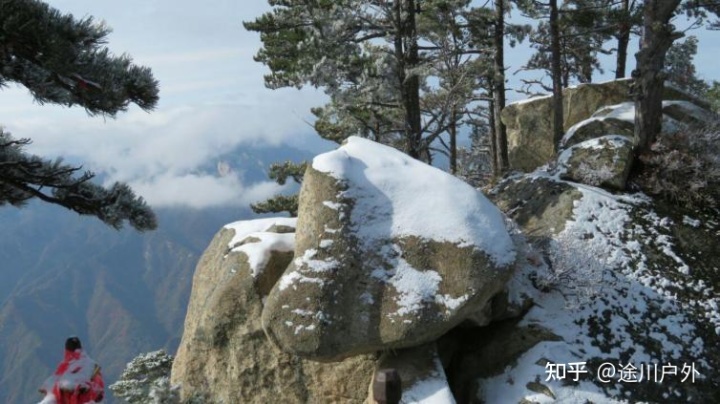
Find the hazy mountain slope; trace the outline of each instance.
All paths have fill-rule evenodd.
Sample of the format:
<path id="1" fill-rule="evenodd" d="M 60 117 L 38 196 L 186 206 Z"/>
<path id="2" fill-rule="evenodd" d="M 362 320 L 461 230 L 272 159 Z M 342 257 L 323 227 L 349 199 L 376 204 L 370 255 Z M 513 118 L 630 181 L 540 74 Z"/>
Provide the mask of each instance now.
<path id="1" fill-rule="evenodd" d="M 160 225 L 159 230 L 141 235 L 129 229 L 118 231 L 108 228 L 95 219 L 82 217 L 57 207 L 35 203 L 23 209 L 0 208 L 0 359 L 0 403 L 28 403 L 38 399 L 37 388 L 62 357 L 62 344 L 68 335 L 77 334 L 82 338 L 89 353 L 102 364 L 107 384 L 115 381 L 127 362 L 139 353 L 164 347 L 174 353 L 180 339 L 194 269 L 200 255 L 219 228 L 228 222 L 254 216 L 247 207 L 241 206 L 196 210 L 184 208 L 157 209 Z M 265 180 L 267 165 L 278 160 L 307 158 L 309 154 L 290 148 L 252 148 L 227 153 L 200 170 L 213 173 L 220 161 L 225 163 L 248 184 Z"/>
<path id="2" fill-rule="evenodd" d="M 0 387 L 0 402 L 28 402 L 34 397 L 28 397 L 61 357 L 64 337 L 73 334 L 80 335 L 86 343 L 88 351 L 102 363 L 108 380 L 114 380 L 129 359 L 139 352 L 164 347 L 172 350 L 178 343 L 193 270 L 203 246 L 186 242 L 175 233 L 176 229 L 161 229 L 154 233 L 140 236 L 129 231 L 116 233 L 93 221 L 47 212 L 61 219 L 39 215 L 38 231 L 44 231 L 54 235 L 38 253 L 36 262 L 26 268 L 0 310 L 0 363 L 4 364 Z M 223 222 L 217 219 L 203 222 L 206 226 L 193 229 L 198 239 L 208 238 Z M 13 265 L 8 261 L 3 261 L 3 270 Z M 188 211 L 185 215 L 199 215 L 203 213 Z M 30 239 L 20 244 L 35 242 Z"/>

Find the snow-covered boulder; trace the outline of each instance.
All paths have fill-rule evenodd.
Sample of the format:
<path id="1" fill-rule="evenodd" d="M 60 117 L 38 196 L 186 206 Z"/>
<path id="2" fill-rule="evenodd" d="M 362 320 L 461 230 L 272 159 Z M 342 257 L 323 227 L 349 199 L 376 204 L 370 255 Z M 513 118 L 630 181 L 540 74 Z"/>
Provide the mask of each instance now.
<path id="1" fill-rule="evenodd" d="M 285 351 L 316 360 L 338 360 L 358 354 L 420 345 L 434 340 L 464 320 L 483 312 L 493 296 L 500 292 L 511 275 L 515 257 L 515 250 L 500 211 L 480 193 L 465 183 L 444 172 L 415 160 L 396 150 L 365 139 L 352 137 L 339 149 L 316 157 L 305 175 L 300 195 L 295 252 L 295 259 L 269 294 L 263 314 L 263 326 L 269 338 Z"/>
<path id="2" fill-rule="evenodd" d="M 575 125 L 568 130 L 561 141 L 561 147 L 567 148 L 585 141 L 594 139 L 611 134 L 623 136 L 632 139 L 634 135 L 634 126 L 633 121 L 629 121 L 616 118 L 612 116 L 608 116 L 596 117 L 594 116 Z"/>
<path id="3" fill-rule="evenodd" d="M 558 163 L 561 178 L 594 186 L 598 186 L 610 189 L 621 190 L 625 188 L 634 157 L 632 140 L 628 137 L 616 135 L 608 135 L 581 142 L 563 151 L 558 158 Z"/>
<path id="4" fill-rule="evenodd" d="M 182 340 L 172 368 L 171 384 L 180 384 L 183 399 L 194 397 L 208 403 L 333 402 L 345 400 L 361 403 L 367 396 L 367 385 L 375 366 L 375 358 L 362 356 L 353 358 L 341 363 L 323 364 L 306 361 L 278 351 L 266 338 L 261 326 L 261 314 L 265 297 L 293 258 L 295 218 L 272 218 L 231 223 L 220 230 L 204 253 L 196 269 Z"/>

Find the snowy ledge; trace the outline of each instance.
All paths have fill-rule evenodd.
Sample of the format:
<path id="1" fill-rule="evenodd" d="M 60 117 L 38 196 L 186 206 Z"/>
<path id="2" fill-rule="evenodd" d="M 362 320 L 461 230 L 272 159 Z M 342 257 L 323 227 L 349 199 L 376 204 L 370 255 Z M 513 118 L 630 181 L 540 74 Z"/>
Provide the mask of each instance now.
<path id="1" fill-rule="evenodd" d="M 272 251 L 290 252 L 294 250 L 295 233 L 275 233 L 266 231 L 275 226 L 283 226 L 296 228 L 297 218 L 267 218 L 260 219 L 234 222 L 224 226 L 225 229 L 233 230 L 235 233 L 228 245 L 228 249 L 232 252 L 242 252 L 247 256 L 251 274 L 254 277 L 258 277 L 270 258 L 270 255 Z M 248 238 L 253 238 L 253 241 L 239 245 L 242 241 Z"/>

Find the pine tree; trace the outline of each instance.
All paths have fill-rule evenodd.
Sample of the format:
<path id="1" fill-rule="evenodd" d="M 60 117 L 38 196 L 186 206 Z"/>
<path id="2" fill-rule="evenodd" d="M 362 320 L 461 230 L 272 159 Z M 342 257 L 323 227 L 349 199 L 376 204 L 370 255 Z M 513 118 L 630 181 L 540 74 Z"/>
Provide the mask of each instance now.
<path id="1" fill-rule="evenodd" d="M 640 3 L 635 0 L 564 0 L 559 6 L 558 23 L 560 27 L 561 75 L 564 88 L 574 82 L 587 83 L 592 81 L 592 77 L 595 71 L 602 71 L 598 55 L 616 52 L 616 79 L 625 77 L 627 58 L 627 50 L 632 34 L 638 34 L 642 20 Z M 528 63 L 528 67 L 550 70 L 551 65 L 549 24 L 543 20 L 538 26 L 533 39 L 538 50 Z M 535 9 L 536 16 L 544 9 L 533 6 L 533 0 L 522 0 L 525 9 Z M 604 44 L 613 39 L 617 40 L 613 49 L 606 49 Z"/>
<path id="2" fill-rule="evenodd" d="M 152 110 L 158 101 L 158 84 L 148 68 L 134 65 L 128 56 L 113 56 L 104 45 L 110 28 L 90 17 L 78 20 L 71 15 L 64 15 L 39 0 L 0 0 L 0 86 L 13 82 L 26 86 L 38 104 L 50 103 L 68 106 L 81 106 L 91 115 L 100 115 L 113 117 L 133 103 L 146 110 Z M 126 184 L 116 183 L 108 188 L 92 183 L 93 173 L 65 164 L 60 160 L 51 161 L 26 153 L 23 147 L 31 142 L 25 138 L 17 139 L 7 132 L 0 130 L 0 205 L 22 206 L 34 198 L 64 207 L 83 215 L 93 215 L 112 227 L 120 228 L 125 221 L 140 231 L 155 229 L 157 225 L 154 213 Z"/>
<path id="3" fill-rule="evenodd" d="M 493 175 L 493 157 L 490 144 L 491 136 L 489 125 L 486 123 L 485 125 L 477 126 L 470 135 L 471 145 L 466 148 L 461 148 L 458 152 L 458 170 L 457 175 L 474 187 L 478 188 L 488 184 Z"/>
<path id="4" fill-rule="evenodd" d="M 254 212 L 259 214 L 266 213 L 275 213 L 288 212 L 291 217 L 296 217 L 298 213 L 298 193 L 287 195 L 280 194 L 272 197 L 265 201 L 254 204 L 251 204 L 251 208 Z M 270 168 L 268 176 L 280 185 L 285 185 L 289 177 L 297 184 L 301 184 L 309 162 L 294 163 L 290 161 L 286 161 L 282 163 L 273 163 Z"/>
<path id="5" fill-rule="evenodd" d="M 489 33 L 474 26 L 480 12 L 472 11 L 469 0 L 432 0 L 420 1 L 348 0 L 336 2 L 308 2 L 296 1 L 272 2 L 273 11 L 245 24 L 246 28 L 260 33 L 263 47 L 255 58 L 270 67 L 270 74 L 264 78 L 269 88 L 310 85 L 323 88 L 330 98 L 328 105 L 311 110 L 317 119 L 314 126 L 320 136 L 339 143 L 350 135 L 359 135 L 396 147 L 421 160 L 431 162 L 435 153 L 447 154 L 451 167 L 455 166 L 458 133 L 477 102 L 486 102 L 487 96 L 477 91 L 484 75 L 488 46 Z"/>
<path id="6" fill-rule="evenodd" d="M 690 93 L 696 96 L 704 96 L 709 89 L 709 85 L 703 80 L 697 77 L 697 72 L 693 60 L 697 53 L 697 45 L 698 41 L 695 36 L 689 36 L 683 41 L 674 43 L 667 52 L 664 71 L 667 73 L 669 82 L 679 89 Z"/>
<path id="7" fill-rule="evenodd" d="M 169 378 L 174 358 L 163 350 L 153 351 L 136 356 L 128 363 L 119 380 L 108 387 L 114 395 L 131 404 L 176 404 L 180 402 L 178 388 L 170 385 Z"/>
<path id="8" fill-rule="evenodd" d="M 635 92 L 635 141 L 637 154 L 648 151 L 657 138 L 661 130 L 662 106 L 662 95 L 667 72 L 664 72 L 667 54 L 675 40 L 681 38 L 684 34 L 676 29 L 671 20 L 679 13 L 684 12 L 690 17 L 696 19 L 695 24 L 701 24 L 707 16 L 708 12 L 716 15 L 720 14 L 720 6 L 716 2 L 703 0 L 646 0 L 643 7 L 643 30 L 640 46 L 640 51 L 636 54 L 637 68 L 633 73 Z"/>
<path id="9" fill-rule="evenodd" d="M 553 92 L 553 137 L 556 148 L 564 133 L 563 122 L 562 93 L 563 83 L 562 47 L 560 34 L 561 28 L 561 23 L 558 0 L 550 0 L 546 2 L 535 0 L 525 0 L 518 3 L 520 8 L 527 16 L 546 19 L 540 23 L 536 32 L 531 37 L 531 41 L 538 51 L 529 61 L 525 69 L 544 69 L 550 74 L 552 86 L 544 88 Z"/>
<path id="10" fill-rule="evenodd" d="M 391 121 L 392 126 L 375 131 L 376 137 L 386 131 L 395 135 L 388 143 L 399 142 L 400 148 L 416 159 L 428 153 L 422 140 L 420 101 L 421 66 L 418 48 L 416 14 L 419 10 L 414 0 L 382 1 L 343 0 L 339 1 L 304 1 L 296 0 L 280 1 L 270 0 L 273 11 L 265 14 L 253 21 L 243 23 L 246 29 L 259 32 L 263 46 L 254 59 L 265 64 L 272 70 L 265 78 L 266 85 L 271 88 L 309 85 L 324 89 L 331 99 L 331 106 L 314 111 L 321 126 L 317 131 L 322 135 L 329 134 L 333 140 L 360 133 L 345 133 L 343 129 L 361 126 L 363 130 L 373 131 L 375 125 Z M 398 121 L 385 119 L 386 112 L 402 118 Z M 344 122 L 345 118 L 355 119 L 359 115 L 361 122 Z M 354 114 L 352 109 L 356 109 L 363 114 Z M 373 115 L 380 111 L 380 120 Z"/>
<path id="11" fill-rule="evenodd" d="M 505 84 L 505 67 L 504 50 L 505 28 L 506 0 L 494 0 L 493 49 L 493 87 L 492 91 L 493 97 L 493 118 L 494 127 L 493 134 L 495 139 L 496 153 L 494 160 L 497 166 L 494 170 L 496 174 L 501 174 L 509 169 L 509 155 L 507 137 L 507 130 L 505 125 L 501 119 L 501 113 L 504 108 L 506 103 Z"/>
<path id="12" fill-rule="evenodd" d="M 429 65 L 428 76 L 438 79 L 435 85 L 424 83 L 421 95 L 421 108 L 425 119 L 423 123 L 424 142 L 430 147 L 437 140 L 441 147 L 432 149 L 448 157 L 451 174 L 457 172 L 457 139 L 465 120 L 471 112 L 472 105 L 483 97 L 476 92 L 483 87 L 478 81 L 478 76 L 482 77 L 490 68 L 485 58 L 478 56 L 484 47 L 477 38 L 473 31 L 476 20 L 484 17 L 477 15 L 486 9 L 469 9 L 470 0 L 435 0 L 423 2 L 422 12 L 418 14 L 418 31 L 423 41 L 421 48 L 423 60 Z"/>
<path id="13" fill-rule="evenodd" d="M 595 71 L 601 69 L 598 57 L 598 53 L 608 53 L 602 47 L 603 43 L 608 38 L 605 6 L 609 5 L 609 0 L 569 0 L 563 2 L 558 8 L 556 19 L 558 28 L 559 60 L 561 84 L 563 88 L 568 87 L 573 80 L 582 83 L 592 82 L 592 77 Z M 536 15 L 545 17 L 546 21 L 540 22 L 531 39 L 537 51 L 530 59 L 526 65 L 526 69 L 543 69 L 552 74 L 552 26 L 549 20 L 550 3 L 546 10 L 541 8 L 530 11 Z"/>
<path id="14" fill-rule="evenodd" d="M 613 0 L 608 8 L 604 8 L 607 12 L 606 20 L 607 32 L 616 39 L 616 61 L 615 78 L 618 79 L 626 77 L 627 56 L 627 51 L 631 36 L 633 34 L 637 35 L 642 22 L 641 6 L 637 0 L 621 0 L 618 2 Z"/>

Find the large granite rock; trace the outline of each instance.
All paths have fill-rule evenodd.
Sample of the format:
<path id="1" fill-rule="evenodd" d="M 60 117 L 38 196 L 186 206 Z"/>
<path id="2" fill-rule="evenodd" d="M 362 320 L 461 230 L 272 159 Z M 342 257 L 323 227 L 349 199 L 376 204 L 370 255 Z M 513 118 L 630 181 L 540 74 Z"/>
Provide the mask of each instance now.
<path id="1" fill-rule="evenodd" d="M 629 175 L 633 160 L 633 143 L 631 139 L 623 136 L 613 135 L 608 135 L 582 142 L 571 147 L 561 153 L 558 159 L 558 163 L 562 178 L 581 183 L 616 190 L 624 190 Z"/>
<path id="2" fill-rule="evenodd" d="M 279 351 L 267 340 L 261 326 L 262 301 L 292 259 L 294 233 L 289 233 L 295 226 L 295 219 L 278 218 L 234 223 L 223 228 L 215 237 L 201 258 L 196 271 L 182 340 L 172 368 L 172 383 L 181 385 L 183 400 L 195 399 L 210 403 L 269 403 L 349 402 L 362 403 L 367 397 L 367 383 L 375 368 L 376 358 L 369 356 L 358 356 L 339 363 L 323 364 L 306 361 Z"/>
<path id="3" fill-rule="evenodd" d="M 510 168 L 529 172 L 551 161 L 557 152 L 557 148 L 552 139 L 552 98 L 547 96 L 530 99 L 510 104 L 502 111 L 501 118 L 507 129 Z M 625 79 L 603 83 L 589 83 L 563 89 L 563 108 L 564 118 L 563 131 L 566 131 L 574 125 L 590 117 L 601 107 L 631 101 L 630 92 L 630 80 Z M 694 104 L 702 104 L 702 102 L 689 95 L 666 85 L 664 100 L 683 100 L 690 101 Z M 608 134 L 623 134 L 621 133 L 604 133 Z"/>
<path id="4" fill-rule="evenodd" d="M 338 150 L 316 157 L 306 172 L 301 190 L 295 254 L 295 259 L 270 293 L 263 314 L 263 326 L 269 338 L 285 351 L 316 360 L 334 361 L 355 355 L 390 349 L 409 347 L 431 342 L 464 320 L 484 311 L 494 295 L 501 291 L 512 272 L 515 256 L 514 247 L 499 210 L 477 191 L 448 174 L 410 158 L 394 149 L 363 139 L 352 137 Z"/>

